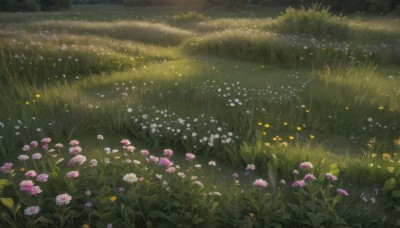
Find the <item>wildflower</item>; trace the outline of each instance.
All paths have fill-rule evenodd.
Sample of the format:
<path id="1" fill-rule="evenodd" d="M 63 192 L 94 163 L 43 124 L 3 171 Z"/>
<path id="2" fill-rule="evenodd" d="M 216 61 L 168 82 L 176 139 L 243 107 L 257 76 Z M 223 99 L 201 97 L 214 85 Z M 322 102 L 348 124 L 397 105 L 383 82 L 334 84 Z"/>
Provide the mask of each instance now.
<path id="1" fill-rule="evenodd" d="M 304 162 L 300 164 L 300 169 L 304 170 L 305 169 L 312 169 L 313 167 L 312 163 L 308 162 Z"/>
<path id="2" fill-rule="evenodd" d="M 289 136 L 289 138 L 288 136 L 289 140 L 294 140 L 294 136 Z"/>
<path id="3" fill-rule="evenodd" d="M 301 127 L 297 127 L 296 129 L 297 131 L 301 131 Z"/>
<path id="4" fill-rule="evenodd" d="M 173 161 L 172 163 L 169 159 L 165 158 L 161 158 L 159 161 L 159 165 L 167 167 L 169 167 L 173 165 Z"/>
<path id="5" fill-rule="evenodd" d="M 72 146 L 76 146 L 79 145 L 79 141 L 77 140 L 71 140 L 69 144 Z"/>
<path id="6" fill-rule="evenodd" d="M 387 153 L 383 153 L 382 156 L 383 159 L 385 160 L 389 160 L 391 157 L 391 155 Z"/>
<path id="7" fill-rule="evenodd" d="M 20 187 L 20 191 L 29 191 L 34 185 L 33 181 L 29 180 L 24 180 L 22 181 L 21 181 L 19 185 Z"/>
<path id="8" fill-rule="evenodd" d="M 372 153 L 371 156 L 372 158 L 376 158 L 377 154 L 376 153 Z"/>
<path id="9" fill-rule="evenodd" d="M 137 176 L 133 173 L 129 173 L 123 176 L 123 181 L 130 183 L 133 183 L 138 181 L 138 180 Z"/>
<path id="10" fill-rule="evenodd" d="M 85 207 L 90 208 L 94 205 L 90 202 L 86 202 L 88 203 L 85 203 Z"/>
<path id="11" fill-rule="evenodd" d="M 303 179 L 304 180 L 315 181 L 316 179 L 316 177 L 312 174 L 306 174 Z"/>
<path id="12" fill-rule="evenodd" d="M 248 166 L 247 164 L 246 170 L 249 170 L 254 171 L 256 167 L 255 166 L 254 164 L 249 164 Z"/>
<path id="13" fill-rule="evenodd" d="M 36 195 L 42 192 L 42 191 L 39 186 L 32 186 L 29 190 L 25 191 L 27 192 L 31 195 Z"/>
<path id="14" fill-rule="evenodd" d="M 47 137 L 48 138 L 44 138 L 40 141 L 43 143 L 48 144 L 51 142 L 51 138 Z"/>
<path id="15" fill-rule="evenodd" d="M 159 158 L 151 155 L 149 156 L 149 160 L 155 163 L 157 163 L 159 160 Z"/>
<path id="16" fill-rule="evenodd" d="M 106 227 L 107 228 L 113 228 L 113 227 L 112 223 L 108 223 Z"/>
<path id="17" fill-rule="evenodd" d="M 21 149 L 24 151 L 25 151 L 25 152 L 30 150 L 30 146 L 28 145 L 23 145 L 25 146 Z"/>
<path id="18" fill-rule="evenodd" d="M 337 191 L 340 195 L 344 196 L 348 196 L 349 195 L 347 191 L 343 189 L 339 188 L 338 187 Z"/>
<path id="19" fill-rule="evenodd" d="M 268 185 L 269 184 L 265 181 L 261 179 L 256 179 L 252 184 L 252 185 L 260 188 L 263 187 L 267 187 Z"/>
<path id="20" fill-rule="evenodd" d="M 141 163 L 141 162 L 137 160 L 133 160 L 133 164 L 138 165 L 142 164 Z"/>
<path id="21" fill-rule="evenodd" d="M 61 206 L 69 204 L 72 199 L 72 197 L 66 193 L 58 195 L 55 199 L 56 205 Z"/>
<path id="22" fill-rule="evenodd" d="M 71 147 L 69 150 L 69 154 L 74 155 L 76 155 L 82 151 L 82 148 L 79 146 L 73 146 L 75 147 Z"/>
<path id="23" fill-rule="evenodd" d="M 314 139 L 315 137 L 315 136 L 311 134 L 310 137 L 310 139 Z"/>
<path id="24" fill-rule="evenodd" d="M 293 170 L 292 173 L 294 175 L 299 175 L 299 171 L 297 170 Z"/>
<path id="25" fill-rule="evenodd" d="M 42 155 L 40 153 L 36 153 L 32 155 L 32 159 L 37 160 L 41 159 L 42 157 Z"/>
<path id="26" fill-rule="evenodd" d="M 140 154 L 144 156 L 148 156 L 149 155 L 149 151 L 147 150 L 142 149 L 140 152 Z"/>
<path id="27" fill-rule="evenodd" d="M 394 167 L 387 167 L 387 168 L 388 173 L 392 173 L 390 174 L 394 173 Z"/>
<path id="28" fill-rule="evenodd" d="M 383 110 L 384 109 L 384 105 L 383 107 L 382 105 L 378 107 L 379 110 Z"/>
<path id="29" fill-rule="evenodd" d="M 289 124 L 286 122 L 284 122 L 283 125 L 286 126 Z"/>
<path id="30" fill-rule="evenodd" d="M 79 171 L 71 171 L 67 173 L 66 176 L 72 178 L 80 177 L 79 176 Z"/>
<path id="31" fill-rule="evenodd" d="M 233 179 L 238 179 L 239 178 L 239 174 L 237 173 L 233 173 L 232 176 Z"/>
<path id="32" fill-rule="evenodd" d="M 74 157 L 68 162 L 69 167 L 70 166 L 72 166 L 76 164 L 82 165 L 86 160 L 86 156 L 80 155 L 78 155 Z"/>
<path id="33" fill-rule="evenodd" d="M 121 144 L 125 145 L 123 146 L 127 146 L 131 145 L 131 143 L 128 139 L 122 139 L 121 142 Z"/>
<path id="34" fill-rule="evenodd" d="M 194 181 L 196 182 L 192 182 L 197 185 L 201 188 L 202 188 L 205 186 L 201 183 L 203 182 L 198 181 Z"/>
<path id="35" fill-rule="evenodd" d="M 0 168 L 0 172 L 5 173 L 9 173 L 13 166 L 13 163 L 3 163 L 5 164 L 1 167 Z"/>
<path id="36" fill-rule="evenodd" d="M 191 153 L 186 153 L 185 158 L 186 156 L 186 160 L 191 161 L 195 159 L 195 155 Z"/>
<path id="37" fill-rule="evenodd" d="M 299 180 L 297 181 L 296 181 L 292 183 L 292 187 L 299 187 L 300 188 L 305 186 L 306 185 L 304 180 Z"/>
<path id="38" fill-rule="evenodd" d="M 201 164 L 196 164 L 195 167 L 196 168 L 200 169 L 202 167 Z"/>
<path id="39" fill-rule="evenodd" d="M 91 196 L 91 192 L 92 191 L 89 190 L 85 191 L 84 195 L 85 194 L 87 196 Z"/>
<path id="40" fill-rule="evenodd" d="M 97 135 L 97 139 L 100 140 L 104 140 L 104 139 L 103 135 Z"/>
<path id="41" fill-rule="evenodd" d="M 25 176 L 29 177 L 33 177 L 37 176 L 37 173 L 33 170 L 31 170 L 27 172 L 26 171 Z"/>
<path id="42" fill-rule="evenodd" d="M 166 169 L 166 172 L 169 173 L 174 173 L 176 171 L 175 167 L 170 167 Z"/>
<path id="43" fill-rule="evenodd" d="M 59 149 L 63 148 L 63 144 L 59 143 L 55 144 L 55 146 L 58 150 Z"/>
<path id="44" fill-rule="evenodd" d="M 126 150 L 132 153 L 134 152 L 135 148 L 134 146 L 128 146 L 127 145 Z"/>
<path id="45" fill-rule="evenodd" d="M 326 173 L 326 178 L 329 180 L 336 181 L 337 179 L 338 178 L 334 175 L 330 173 Z"/>
<path id="46" fill-rule="evenodd" d="M 221 193 L 219 192 L 210 192 L 209 195 L 216 196 L 221 196 Z"/>
<path id="47" fill-rule="evenodd" d="M 111 153 L 111 149 L 109 147 L 105 147 L 107 148 L 104 148 L 104 152 L 107 154 Z"/>
<path id="48" fill-rule="evenodd" d="M 31 207 L 27 207 L 24 211 L 24 214 L 29 216 L 31 215 L 35 215 L 39 213 L 40 209 L 40 207 L 38 206 L 29 206 Z"/>
<path id="49" fill-rule="evenodd" d="M 178 175 L 179 176 L 182 178 L 185 178 L 186 175 L 182 172 L 179 172 Z"/>
<path id="50" fill-rule="evenodd" d="M 37 141 L 33 141 L 29 144 L 33 147 L 36 148 L 38 146 L 38 142 Z"/>
<path id="51" fill-rule="evenodd" d="M 164 152 L 164 156 L 172 156 L 173 155 L 173 151 L 170 149 L 165 149 Z"/>
<path id="52" fill-rule="evenodd" d="M 95 159 L 93 159 L 91 160 L 90 161 L 91 166 L 90 164 L 91 167 L 96 167 L 98 163 L 99 162 Z"/>
<path id="53" fill-rule="evenodd" d="M 48 175 L 43 173 L 44 174 L 41 174 L 37 176 L 37 181 L 42 182 L 47 182 L 48 178 Z"/>
<path id="54" fill-rule="evenodd" d="M 216 166 L 216 162 L 215 161 L 211 161 L 207 164 L 210 166 L 216 167 L 214 166 Z"/>
<path id="55" fill-rule="evenodd" d="M 400 146 L 400 137 L 397 139 L 393 140 L 394 145 L 396 146 Z"/>
<path id="56" fill-rule="evenodd" d="M 27 155 L 19 155 L 18 158 L 20 161 L 25 161 L 29 159 L 29 156 Z"/>
<path id="57" fill-rule="evenodd" d="M 114 195 L 110 197 L 110 201 L 113 202 L 115 202 L 117 199 L 118 198 Z"/>

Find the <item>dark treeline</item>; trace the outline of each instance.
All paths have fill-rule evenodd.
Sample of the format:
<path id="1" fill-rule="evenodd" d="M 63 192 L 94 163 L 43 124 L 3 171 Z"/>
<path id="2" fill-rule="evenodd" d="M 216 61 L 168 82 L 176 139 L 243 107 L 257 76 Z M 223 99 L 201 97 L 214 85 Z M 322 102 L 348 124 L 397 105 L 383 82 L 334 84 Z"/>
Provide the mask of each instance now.
<path id="1" fill-rule="evenodd" d="M 157 5 L 198 4 L 202 4 L 204 8 L 210 8 L 216 6 L 224 6 L 227 8 L 233 8 L 240 9 L 249 4 L 272 7 L 286 7 L 290 6 L 294 7 L 307 6 L 313 4 L 318 3 L 324 6 L 329 6 L 332 11 L 347 13 L 359 12 L 374 13 L 388 13 L 394 10 L 400 11 L 400 0 L 0 0 L 0 11 L 9 11 L 13 12 L 20 11 L 51 11 L 64 10 L 70 8 L 71 4 L 83 5 L 98 4 L 122 4 L 126 6 L 146 6 Z"/>

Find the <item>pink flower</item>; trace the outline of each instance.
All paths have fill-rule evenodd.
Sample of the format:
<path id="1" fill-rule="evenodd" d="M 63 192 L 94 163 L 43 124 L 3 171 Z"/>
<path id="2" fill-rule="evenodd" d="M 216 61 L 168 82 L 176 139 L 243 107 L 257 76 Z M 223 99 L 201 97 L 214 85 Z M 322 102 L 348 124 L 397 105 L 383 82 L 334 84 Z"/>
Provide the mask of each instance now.
<path id="1" fill-rule="evenodd" d="M 31 207 L 27 207 L 24 211 L 24 214 L 29 216 L 31 215 L 35 215 L 39 213 L 40 209 L 40 207 L 38 206 L 29 206 Z"/>
<path id="2" fill-rule="evenodd" d="M 300 164 L 300 169 L 304 170 L 305 169 L 312 169 L 313 167 L 312 163 L 308 162 L 304 162 Z"/>
<path id="3" fill-rule="evenodd" d="M 124 146 L 128 146 L 132 144 L 131 143 L 128 139 L 122 139 L 121 142 Z"/>
<path id="4" fill-rule="evenodd" d="M 312 174 L 306 174 L 303 179 L 303 180 L 307 181 L 305 180 L 314 181 L 316 180 L 316 177 Z"/>
<path id="5" fill-rule="evenodd" d="M 173 161 L 172 163 L 169 159 L 165 158 L 161 158 L 159 161 L 159 165 L 167 167 L 169 167 L 173 165 Z"/>
<path id="6" fill-rule="evenodd" d="M 299 171 L 297 170 L 293 170 L 292 173 L 294 175 L 299 175 Z"/>
<path id="7" fill-rule="evenodd" d="M 144 156 L 148 156 L 149 155 L 149 151 L 144 149 L 143 148 L 140 152 L 140 154 Z"/>
<path id="8" fill-rule="evenodd" d="M 159 160 L 159 158 L 151 155 L 149 156 L 149 160 L 155 163 L 157 163 Z"/>
<path id="9" fill-rule="evenodd" d="M 172 156 L 173 155 L 173 151 L 170 149 L 165 149 L 164 152 L 164 156 Z"/>
<path id="10" fill-rule="evenodd" d="M 79 176 L 79 171 L 71 171 L 67 173 L 66 176 L 72 178 L 80 177 Z"/>
<path id="11" fill-rule="evenodd" d="M 338 178 L 334 175 L 330 173 L 326 173 L 326 178 L 329 180 L 336 181 L 337 179 Z"/>
<path id="12" fill-rule="evenodd" d="M 24 180 L 22 181 L 21 181 L 19 185 L 20 187 L 20 191 L 29 191 L 34 185 L 33 181 L 29 180 Z"/>
<path id="13" fill-rule="evenodd" d="M 73 146 L 75 147 L 71 147 L 69 150 L 69 154 L 74 155 L 75 155 L 81 152 L 82 150 L 83 149 L 79 146 Z"/>
<path id="14" fill-rule="evenodd" d="M 49 148 L 48 144 L 45 144 L 42 146 L 43 150 L 47 151 Z"/>
<path id="15" fill-rule="evenodd" d="M 305 186 L 306 184 L 304 180 L 299 180 L 297 181 L 296 181 L 292 183 L 292 187 L 300 187 L 301 188 Z"/>
<path id="16" fill-rule="evenodd" d="M 260 188 L 263 187 L 267 187 L 268 185 L 269 184 L 265 181 L 261 179 L 256 179 L 252 184 L 252 185 Z"/>
<path id="17" fill-rule="evenodd" d="M 191 153 L 186 153 L 185 158 L 186 156 L 186 160 L 191 161 L 195 159 L 195 155 Z"/>
<path id="18" fill-rule="evenodd" d="M 68 162 L 68 166 L 70 166 L 70 167 L 76 164 L 82 165 L 86 160 L 86 156 L 80 155 L 78 155 L 76 156 L 69 160 L 71 161 Z"/>
<path id="19" fill-rule="evenodd" d="M 43 173 L 44 174 L 41 174 L 37 176 L 37 181 L 42 182 L 47 182 L 48 178 L 48 175 Z"/>
<path id="20" fill-rule="evenodd" d="M 23 145 L 25 146 L 21 149 L 24 151 L 25 151 L 25 152 L 30 150 L 30 146 L 28 145 Z"/>
<path id="21" fill-rule="evenodd" d="M 32 155 L 32 159 L 37 160 L 41 159 L 42 157 L 42 155 L 40 153 L 36 153 Z"/>
<path id="22" fill-rule="evenodd" d="M 255 166 L 254 164 L 249 164 L 248 166 L 247 164 L 246 170 L 249 170 L 254 171 L 256 167 Z"/>
<path id="23" fill-rule="evenodd" d="M 76 146 L 79 145 L 79 141 L 77 140 L 71 140 L 69 144 L 72 146 Z"/>
<path id="24" fill-rule="evenodd" d="M 169 173 L 174 173 L 176 171 L 175 167 L 170 167 L 166 169 L 166 172 Z"/>
<path id="25" fill-rule="evenodd" d="M 56 204 L 59 206 L 61 206 L 69 204 L 72 198 L 71 196 L 65 193 L 66 194 L 61 194 L 56 197 L 55 200 Z"/>
<path id="26" fill-rule="evenodd" d="M 43 143 L 48 144 L 51 142 L 51 138 L 47 137 L 48 138 L 44 138 L 40 141 Z"/>
<path id="27" fill-rule="evenodd" d="M 42 192 L 42 191 L 39 186 L 32 186 L 27 192 L 31 195 L 36 195 Z"/>
<path id="28" fill-rule="evenodd" d="M 38 146 L 38 142 L 37 141 L 33 141 L 29 144 L 33 147 L 36 148 Z"/>
<path id="29" fill-rule="evenodd" d="M 13 163 L 3 163 L 5 164 L 1 167 L 0 168 L 0 172 L 5 173 L 9 173 L 13 166 Z"/>
<path id="30" fill-rule="evenodd" d="M 29 159 L 29 156 L 27 155 L 22 155 L 24 154 L 20 155 L 19 154 L 18 159 L 21 161 L 25 161 Z"/>
<path id="31" fill-rule="evenodd" d="M 133 153 L 136 148 L 133 146 L 127 146 L 126 149 L 128 151 L 132 153 Z"/>
<path id="32" fill-rule="evenodd" d="M 27 171 L 25 174 L 25 176 L 29 177 L 33 177 L 37 176 L 37 173 L 33 170 L 29 170 L 31 171 Z"/>
<path id="33" fill-rule="evenodd" d="M 239 174 L 237 173 L 233 173 L 232 176 L 233 179 L 235 179 L 239 178 Z"/>
<path id="34" fill-rule="evenodd" d="M 58 149 L 60 149 L 64 147 L 63 144 L 59 143 L 55 144 L 55 147 Z"/>
<path id="35" fill-rule="evenodd" d="M 348 196 L 349 195 L 347 191 L 343 189 L 339 188 L 338 187 L 337 191 L 340 195 L 344 196 Z"/>

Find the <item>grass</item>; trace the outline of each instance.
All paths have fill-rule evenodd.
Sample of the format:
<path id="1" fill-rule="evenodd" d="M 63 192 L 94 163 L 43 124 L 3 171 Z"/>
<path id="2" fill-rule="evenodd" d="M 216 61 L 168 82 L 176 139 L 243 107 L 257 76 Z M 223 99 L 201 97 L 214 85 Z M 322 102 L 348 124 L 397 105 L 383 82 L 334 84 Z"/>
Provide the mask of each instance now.
<path id="1" fill-rule="evenodd" d="M 117 6 L 74 6 L 70 12 L 23 14 L 1 13 L 0 46 L 0 105 L 0 142 L 1 161 L 14 161 L 24 144 L 48 136 L 63 143 L 79 137 L 88 150 L 88 156 L 103 160 L 93 136 L 103 134 L 112 138 L 104 144 L 117 144 L 120 138 L 132 138 L 136 147 L 147 148 L 159 157 L 163 148 L 172 148 L 179 153 L 193 152 L 204 166 L 213 158 L 221 170 L 216 187 L 212 180 L 204 180 L 207 191 L 213 189 L 232 195 L 217 203 L 225 206 L 217 212 L 200 207 L 196 209 L 207 213 L 200 216 L 216 216 L 218 222 L 208 224 L 251 224 L 262 227 L 265 221 L 254 219 L 248 214 L 273 214 L 279 223 L 290 226 L 308 226 L 313 219 L 306 213 L 298 215 L 296 194 L 307 198 L 307 193 L 300 191 L 292 196 L 291 188 L 280 187 L 280 180 L 293 181 L 292 171 L 302 162 L 309 161 L 314 164 L 313 173 L 326 191 L 325 172 L 335 172 L 341 180 L 334 185 L 349 188 L 354 201 L 353 205 L 342 203 L 343 211 L 364 210 L 364 202 L 357 200 L 359 194 L 373 191 L 371 186 L 384 187 L 386 181 L 399 176 L 398 147 L 393 146 L 393 140 L 398 138 L 400 109 L 399 102 L 400 74 L 398 42 L 400 32 L 396 26 L 398 17 L 363 17 L 349 15 L 346 21 L 348 35 L 337 40 L 291 29 L 284 32 L 272 27 L 282 19 L 277 10 L 247 7 L 240 13 L 222 12 L 217 9 L 201 11 L 194 7 L 125 8 Z M 254 175 L 268 180 L 276 205 L 286 205 L 273 210 L 245 200 L 260 198 L 255 191 L 242 197 L 228 187 L 233 183 L 226 178 L 234 171 L 241 173 L 242 190 L 249 191 Z M 390 214 L 386 208 L 396 208 L 386 202 L 392 199 L 389 195 L 377 194 L 376 214 L 388 216 L 385 226 L 395 224 L 396 215 Z M 366 216 L 338 214 L 352 224 L 367 225 L 374 212 L 366 211 Z M 256 173 L 244 172 L 247 164 L 256 164 Z M 139 170 L 144 176 L 165 170 Z M 202 177 L 213 176 L 214 170 L 204 169 Z M 285 211 L 292 216 L 288 221 L 284 215 L 270 211 Z M 120 163 L 113 168 L 122 172 L 128 171 Z M 316 191 L 319 198 L 331 202 L 321 191 Z M 193 196 L 208 195 L 189 188 Z M 174 161 L 185 167 L 185 161 L 182 156 Z M 243 209 L 230 207 L 236 199 Z M 368 140 L 375 137 L 376 143 L 367 145 Z M 320 224 L 339 224 L 340 220 Z M 139 224 L 146 223 L 140 214 Z M 195 201 L 201 206 L 206 202 Z M 158 214 L 148 213 L 149 218 Z M 238 217 L 235 222 L 228 219 Z"/>

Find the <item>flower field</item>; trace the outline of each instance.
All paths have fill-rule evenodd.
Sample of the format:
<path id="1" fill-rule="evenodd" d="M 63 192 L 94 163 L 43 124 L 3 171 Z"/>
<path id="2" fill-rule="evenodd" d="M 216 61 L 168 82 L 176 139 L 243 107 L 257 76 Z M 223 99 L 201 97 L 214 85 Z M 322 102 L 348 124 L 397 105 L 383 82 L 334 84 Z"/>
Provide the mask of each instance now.
<path id="1" fill-rule="evenodd" d="M 227 12 L 219 9 L 203 10 L 190 6 L 170 7 L 74 6 L 67 12 L 0 13 L 0 227 L 287 227 L 400 227 L 400 37 L 399 17 L 395 15 L 334 15 L 319 6 L 299 10 L 246 7 L 242 12 Z"/>

